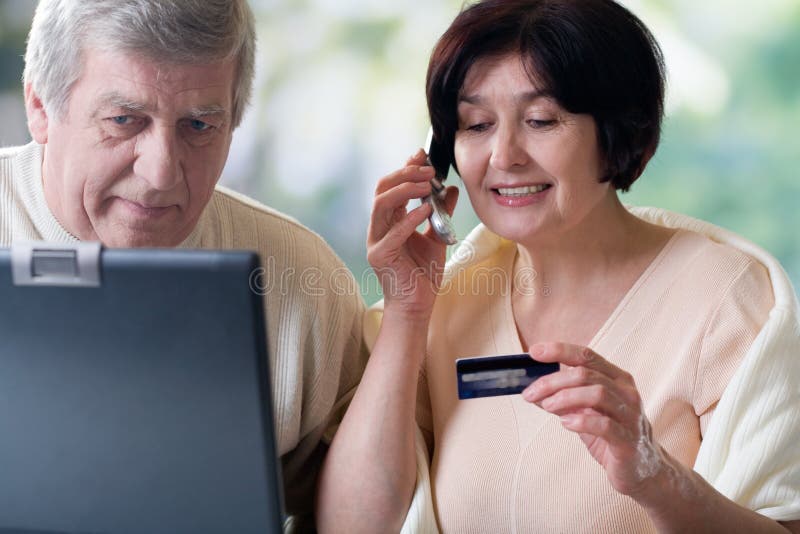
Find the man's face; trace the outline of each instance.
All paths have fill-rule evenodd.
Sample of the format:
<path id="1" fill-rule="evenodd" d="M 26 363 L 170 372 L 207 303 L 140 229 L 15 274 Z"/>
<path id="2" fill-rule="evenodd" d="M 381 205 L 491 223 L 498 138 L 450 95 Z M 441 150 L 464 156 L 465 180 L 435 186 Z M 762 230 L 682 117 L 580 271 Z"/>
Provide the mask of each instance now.
<path id="1" fill-rule="evenodd" d="M 191 233 L 211 196 L 227 157 L 232 135 L 233 86 L 235 65 L 233 61 L 196 65 L 165 65 L 128 53 L 86 50 L 81 77 L 72 88 L 65 118 L 47 116 L 43 174 L 45 197 L 52 212 L 66 230 L 82 240 L 98 240 L 110 247 L 153 247 L 178 245 Z"/>

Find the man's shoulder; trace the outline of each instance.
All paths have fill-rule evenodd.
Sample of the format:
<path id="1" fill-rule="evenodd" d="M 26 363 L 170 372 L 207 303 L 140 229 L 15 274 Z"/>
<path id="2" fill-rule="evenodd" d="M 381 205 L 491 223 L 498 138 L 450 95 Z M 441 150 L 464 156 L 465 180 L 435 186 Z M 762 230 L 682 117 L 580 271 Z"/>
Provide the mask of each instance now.
<path id="1" fill-rule="evenodd" d="M 5 182 L 11 181 L 14 162 L 21 153 L 25 150 L 26 146 L 12 146 L 10 147 L 0 147 L 0 181 Z"/>
<path id="2" fill-rule="evenodd" d="M 35 159 L 33 155 L 37 146 L 30 144 L 21 146 L 0 147 L 0 246 L 6 246 L 12 241 L 12 220 L 20 215 L 18 211 L 24 203 L 20 201 L 27 191 L 25 184 L 33 183 L 29 178 L 35 175 Z"/>
<path id="3" fill-rule="evenodd" d="M 35 143 L 30 143 L 26 145 L 16 146 L 0 147 L 0 180 L 5 181 L 11 181 L 15 173 L 29 173 L 34 171 L 35 163 L 41 160 L 41 147 Z"/>
<path id="4" fill-rule="evenodd" d="M 216 235 L 216 247 L 254 250 L 259 253 L 265 273 L 264 292 L 268 302 L 275 303 L 287 298 L 305 300 L 312 305 L 296 307 L 297 311 L 313 309 L 318 318 L 329 317 L 330 312 L 342 317 L 360 317 L 364 305 L 356 282 L 351 272 L 323 238 L 291 217 L 237 192 L 218 185 L 209 204 L 211 209 L 204 226 Z"/>
<path id="5" fill-rule="evenodd" d="M 302 224 L 292 217 L 242 194 L 222 186 L 216 186 L 211 202 L 216 223 L 226 228 L 231 237 L 233 245 L 239 248 L 253 248 L 296 264 L 335 269 L 345 265 L 320 235 Z M 226 247 L 232 243 L 226 242 Z"/>
<path id="6" fill-rule="evenodd" d="M 0 160 L 7 160 L 15 158 L 26 146 L 14 146 L 4 147 L 0 146 Z"/>
<path id="7" fill-rule="evenodd" d="M 255 217 L 263 221 L 270 221 L 274 224 L 289 224 L 298 227 L 303 231 L 310 231 L 301 224 L 295 219 L 288 215 L 266 205 L 246 195 L 224 186 L 218 185 L 215 189 L 212 200 L 214 202 L 225 205 L 226 208 L 234 210 L 237 215 L 241 215 L 249 217 Z"/>
<path id="8" fill-rule="evenodd" d="M 33 142 L 32 142 L 25 145 L 0 147 L 0 162 L 7 163 L 9 164 L 22 155 L 28 156 L 28 159 L 36 159 L 36 157 L 40 155 L 41 146 Z"/>

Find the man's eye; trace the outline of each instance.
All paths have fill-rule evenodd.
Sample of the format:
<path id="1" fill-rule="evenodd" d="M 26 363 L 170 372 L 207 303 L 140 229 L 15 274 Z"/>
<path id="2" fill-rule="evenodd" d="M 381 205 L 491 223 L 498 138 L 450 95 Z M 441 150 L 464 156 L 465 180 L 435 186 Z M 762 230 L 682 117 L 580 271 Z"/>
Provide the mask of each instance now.
<path id="1" fill-rule="evenodd" d="M 199 132 L 203 132 L 208 130 L 212 128 L 212 125 L 200 120 L 196 119 L 188 120 L 188 126 L 193 130 Z"/>
<path id="2" fill-rule="evenodd" d="M 120 115 L 107 118 L 110 124 L 125 131 L 131 131 L 143 127 L 144 123 L 144 119 L 140 117 L 132 115 Z"/>

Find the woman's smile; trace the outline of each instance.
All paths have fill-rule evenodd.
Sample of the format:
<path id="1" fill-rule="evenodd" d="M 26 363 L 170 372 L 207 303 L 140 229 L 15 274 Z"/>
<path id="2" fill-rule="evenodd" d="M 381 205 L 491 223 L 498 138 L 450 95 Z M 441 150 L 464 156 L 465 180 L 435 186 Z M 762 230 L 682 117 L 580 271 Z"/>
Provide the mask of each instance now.
<path id="1" fill-rule="evenodd" d="M 551 184 L 538 184 L 536 185 L 514 186 L 500 186 L 490 189 L 497 203 L 506 207 L 522 207 L 541 202 L 543 202 L 552 186 Z"/>
<path id="2" fill-rule="evenodd" d="M 507 56 L 482 58 L 473 65 L 467 75 L 458 105 L 459 129 L 455 134 L 454 154 L 460 174 L 477 215 L 488 228 L 504 238 L 529 245 L 553 238 L 581 225 L 591 230 L 590 214 L 600 205 L 614 205 L 616 197 L 610 184 L 601 180 L 602 164 L 594 119 L 589 114 L 573 114 L 562 108 L 557 101 L 541 90 L 542 84 L 527 71 L 520 56 L 512 54 Z"/>

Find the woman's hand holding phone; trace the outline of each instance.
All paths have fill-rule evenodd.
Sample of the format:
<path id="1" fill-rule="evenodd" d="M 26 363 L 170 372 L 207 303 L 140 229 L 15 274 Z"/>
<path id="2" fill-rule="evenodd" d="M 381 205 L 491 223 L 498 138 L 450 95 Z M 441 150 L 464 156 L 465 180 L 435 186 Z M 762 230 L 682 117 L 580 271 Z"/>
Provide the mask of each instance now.
<path id="1" fill-rule="evenodd" d="M 434 169 L 428 164 L 425 152 L 421 149 L 409 159 L 405 167 L 386 176 L 378 182 L 367 239 L 367 258 L 379 279 L 384 293 L 385 309 L 396 308 L 398 312 L 414 314 L 430 314 L 439 287 L 444 267 L 446 246 L 438 239 L 430 225 L 422 234 L 416 230 L 432 213 L 431 204 L 425 202 L 410 211 L 406 210 L 409 200 L 426 198 L 432 191 L 431 180 L 435 175 Z M 447 188 L 444 203 L 446 209 L 451 215 L 458 197 L 458 189 L 452 186 Z"/>

